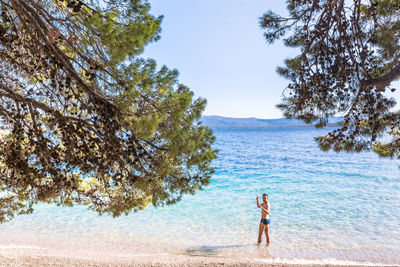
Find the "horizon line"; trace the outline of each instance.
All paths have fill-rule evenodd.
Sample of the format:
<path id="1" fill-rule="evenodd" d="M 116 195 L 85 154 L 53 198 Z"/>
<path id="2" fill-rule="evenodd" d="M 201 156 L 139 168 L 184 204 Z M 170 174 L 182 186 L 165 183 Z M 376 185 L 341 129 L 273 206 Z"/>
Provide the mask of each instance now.
<path id="1" fill-rule="evenodd" d="M 231 117 L 222 115 L 218 115 L 212 114 L 214 115 L 208 114 L 204 114 L 201 116 L 213 116 L 226 118 L 241 119 L 289 119 L 285 117 L 273 118 L 267 118 L 251 117 Z"/>

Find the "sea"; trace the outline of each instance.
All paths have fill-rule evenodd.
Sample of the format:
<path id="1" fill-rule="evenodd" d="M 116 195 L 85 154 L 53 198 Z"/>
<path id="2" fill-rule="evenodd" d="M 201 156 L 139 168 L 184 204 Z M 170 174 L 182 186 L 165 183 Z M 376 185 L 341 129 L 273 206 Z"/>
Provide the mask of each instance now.
<path id="1" fill-rule="evenodd" d="M 151 206 L 143 211 L 114 218 L 108 215 L 99 215 L 82 206 L 64 207 L 38 203 L 33 214 L 16 216 L 12 221 L 0 225 L 0 237 L 27 236 L 40 238 L 44 236 L 67 237 L 120 244 L 138 244 L 155 247 L 173 253 L 193 255 L 249 257 L 265 263 L 329 264 L 344 265 L 400 265 L 400 160 L 378 157 L 374 152 L 351 153 L 330 151 L 326 152 L 320 150 L 314 138 L 334 129 L 295 128 L 271 128 L 267 129 L 215 129 L 216 142 L 214 147 L 219 150 L 218 157 L 212 164 L 216 171 L 207 187 L 193 195 L 187 195 L 176 205 L 155 208 Z M 271 209 L 270 218 L 271 245 L 266 246 L 264 235 L 262 245 L 257 245 L 257 240 L 261 211 L 256 205 L 256 196 L 268 192 Z"/>

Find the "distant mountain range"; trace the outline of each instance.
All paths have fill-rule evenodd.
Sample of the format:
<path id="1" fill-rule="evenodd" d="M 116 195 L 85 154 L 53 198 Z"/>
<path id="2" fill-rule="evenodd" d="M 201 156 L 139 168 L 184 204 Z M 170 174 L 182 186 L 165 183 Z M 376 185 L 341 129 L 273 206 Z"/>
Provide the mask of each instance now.
<path id="1" fill-rule="evenodd" d="M 292 127 L 290 128 L 299 127 L 315 127 L 311 124 L 307 124 L 302 121 L 295 119 L 289 119 L 285 118 L 277 119 L 269 119 L 247 118 L 234 118 L 219 116 L 202 116 L 201 120 L 203 124 L 213 129 L 229 129 L 252 128 L 285 128 Z M 328 126 L 337 126 L 339 122 L 343 120 L 342 116 L 329 119 Z"/>

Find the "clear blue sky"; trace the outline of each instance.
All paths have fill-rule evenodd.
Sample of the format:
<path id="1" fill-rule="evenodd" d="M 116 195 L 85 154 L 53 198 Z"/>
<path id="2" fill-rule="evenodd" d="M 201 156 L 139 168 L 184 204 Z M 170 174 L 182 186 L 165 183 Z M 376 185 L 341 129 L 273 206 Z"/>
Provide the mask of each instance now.
<path id="1" fill-rule="evenodd" d="M 189 1 L 185 0 L 150 0 L 152 15 L 165 15 L 162 25 L 161 40 L 146 47 L 143 57 L 155 58 L 159 65 L 164 65 L 178 70 L 180 74 L 180 82 L 188 86 L 196 95 L 207 99 L 208 104 L 204 114 L 234 117 L 281 118 L 281 112 L 274 107 L 280 102 L 282 93 L 288 82 L 276 74 L 276 67 L 283 64 L 285 58 L 296 55 L 296 50 L 285 48 L 280 41 L 272 45 L 268 45 L 263 37 L 263 32 L 259 26 L 258 19 L 268 9 L 286 14 L 285 1 L 257 0 L 234 0 L 228 1 L 214 0 Z"/>

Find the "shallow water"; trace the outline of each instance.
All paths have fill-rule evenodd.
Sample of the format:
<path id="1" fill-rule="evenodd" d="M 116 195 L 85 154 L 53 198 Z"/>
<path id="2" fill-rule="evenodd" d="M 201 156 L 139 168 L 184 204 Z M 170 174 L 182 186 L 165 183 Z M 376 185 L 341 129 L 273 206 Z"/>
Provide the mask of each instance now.
<path id="1" fill-rule="evenodd" d="M 216 148 L 220 150 L 219 157 L 214 163 L 216 172 L 207 188 L 193 196 L 185 196 L 181 202 L 173 206 L 161 208 L 149 208 L 142 212 L 114 219 L 109 216 L 99 216 L 83 207 L 64 208 L 39 204 L 33 214 L 16 217 L 14 221 L 1 225 L 0 236 L 15 236 L 28 235 L 32 237 L 47 235 L 126 244 L 135 243 L 165 248 L 187 254 L 248 256 L 268 261 L 284 262 L 290 259 L 294 262 L 312 260 L 324 263 L 383 263 L 400 264 L 400 161 L 380 158 L 373 153 L 340 153 L 320 151 L 312 138 L 326 133 L 326 129 L 293 128 L 289 129 L 260 129 L 214 130 L 217 139 Z M 270 228 L 272 243 L 267 249 L 265 245 L 256 246 L 260 211 L 256 206 L 255 196 L 264 192 L 269 193 L 271 206 L 271 221 Z"/>

